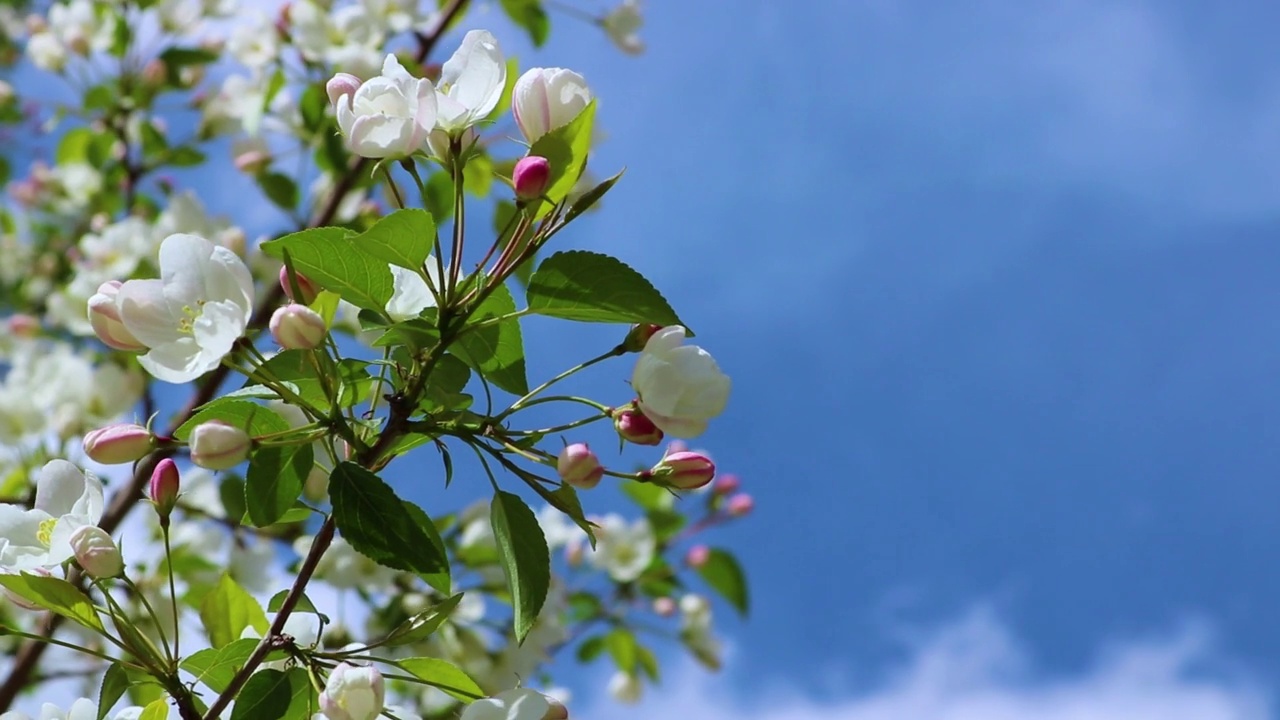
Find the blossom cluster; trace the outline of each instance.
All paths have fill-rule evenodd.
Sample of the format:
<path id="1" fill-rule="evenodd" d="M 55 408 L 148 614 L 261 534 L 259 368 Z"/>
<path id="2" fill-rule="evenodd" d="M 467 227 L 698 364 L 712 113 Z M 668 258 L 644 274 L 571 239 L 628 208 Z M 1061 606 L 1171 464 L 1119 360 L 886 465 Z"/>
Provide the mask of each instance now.
<path id="1" fill-rule="evenodd" d="M 569 717 L 570 695 L 543 672 L 552 658 L 569 650 L 582 660 L 614 659 L 613 696 L 634 702 L 658 670 L 644 627 L 655 621 L 708 668 L 721 664 L 708 590 L 746 611 L 745 580 L 729 552 L 703 544 L 711 529 L 749 514 L 752 502 L 704 451 L 686 447 L 726 410 L 731 381 L 652 285 L 620 260 L 601 253 L 550 251 L 561 230 L 598 204 L 620 176 L 600 181 L 586 169 L 594 136 L 596 97 L 583 74 L 564 68 L 518 68 L 488 30 L 467 31 L 439 66 L 428 58 L 468 3 L 293 0 L 276 13 L 240 13 L 232 0 L 165 0 L 139 4 L 62 0 L 23 20 L 0 11 L 0 34 L 23 47 L 26 63 L 78 84 L 80 106 L 48 112 L 0 84 L 0 124 L 47 133 L 57 147 L 9 184 L 10 205 L 0 209 L 0 308 L 8 313 L 0 343 L 0 581 L 4 649 L 19 658 L 0 687 L 5 699 L 39 682 L 44 633 L 60 632 L 54 661 L 71 663 L 86 695 L 26 707 L 44 717 L 222 717 L 369 720 L 375 717 L 546 720 Z M 627 327 L 617 345 L 538 384 L 527 378 L 521 317 L 531 314 Z M 297 231 L 210 215 L 211 197 L 182 187 L 183 168 L 206 166 L 215 152 Z M 488 481 L 493 496 L 452 512 L 411 502 L 394 470 L 406 454 L 438 460 L 443 489 L 465 475 Z M 640 4 L 626 0 L 601 16 L 579 12 L 628 55 L 642 52 Z M 631 388 L 602 402 L 562 391 L 579 371 L 630 355 L 635 363 L 613 372 Z M 616 482 L 632 503 L 629 513 L 596 514 L 590 489 Z M 546 39 L 545 17 L 502 6 L 537 45 Z M 464 216 L 491 209 L 495 233 L 488 239 Z M 269 685 L 291 688 L 285 707 L 264 702 Z M 171 408 L 173 385 L 191 388 L 191 401 Z M 611 460 L 597 450 L 615 442 L 623 452 Z"/>

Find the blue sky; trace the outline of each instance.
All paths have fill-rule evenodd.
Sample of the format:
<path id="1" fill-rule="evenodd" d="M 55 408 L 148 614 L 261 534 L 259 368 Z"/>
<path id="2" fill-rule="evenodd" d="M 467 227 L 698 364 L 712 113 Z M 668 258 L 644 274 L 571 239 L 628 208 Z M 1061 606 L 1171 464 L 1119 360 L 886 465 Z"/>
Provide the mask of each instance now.
<path id="1" fill-rule="evenodd" d="M 1269 620 L 1280 585 L 1271 557 L 1280 546 L 1275 514 L 1280 461 L 1280 297 L 1273 270 L 1280 265 L 1280 63 L 1273 54 L 1278 10 L 1261 3 L 1211 4 L 1092 0 L 943 4 L 905 0 L 652 2 L 646 6 L 646 56 L 623 58 L 594 29 L 560 16 L 547 51 L 532 56 L 513 34 L 505 45 L 534 63 L 582 69 L 597 91 L 606 138 L 591 161 L 601 175 L 627 165 L 626 179 L 563 242 L 625 258 L 659 286 L 736 381 L 730 410 L 701 441 L 758 499 L 756 515 L 715 539 L 739 551 L 753 580 L 755 612 L 747 625 L 719 612 L 733 651 L 725 676 L 714 680 L 674 659 L 666 690 L 630 715 L 778 718 L 1262 718 L 1280 679 L 1280 630 Z M 553 373 L 614 338 L 613 330 L 545 322 L 529 324 L 531 378 Z M 615 367 L 584 386 L 605 401 L 623 391 L 628 368 Z M 576 677 L 581 698 L 598 703 L 589 673 Z"/>
<path id="2" fill-rule="evenodd" d="M 1279 679 L 1280 633 L 1268 619 L 1280 586 L 1269 558 L 1280 546 L 1274 519 L 1280 463 L 1280 331 L 1276 231 L 1280 225 L 1280 75 L 1269 31 L 1279 12 L 1260 3 L 1224 5 L 1124 1 L 931 3 L 909 2 L 649 2 L 643 59 L 620 58 L 596 35 L 562 21 L 542 62 L 582 68 L 598 91 L 607 139 L 592 162 L 601 173 L 627 164 L 628 177 L 570 241 L 627 258 L 661 287 L 736 381 L 730 411 L 704 438 L 721 463 L 741 472 L 759 502 L 756 516 L 724 536 L 742 554 L 755 582 L 756 612 L 748 625 L 728 625 L 736 651 L 722 688 L 737 697 L 780 682 L 811 703 L 874 696 L 976 607 L 986 607 L 995 636 L 1012 636 L 1028 658 L 1020 683 L 1082 682 L 1105 670 L 1108 650 L 1185 637 L 1188 622 L 1210 638 L 1169 676 L 1184 683 L 1244 677 L 1265 698 Z M 1221 717 L 1260 717 L 1242 705 L 1223 708 Z"/>

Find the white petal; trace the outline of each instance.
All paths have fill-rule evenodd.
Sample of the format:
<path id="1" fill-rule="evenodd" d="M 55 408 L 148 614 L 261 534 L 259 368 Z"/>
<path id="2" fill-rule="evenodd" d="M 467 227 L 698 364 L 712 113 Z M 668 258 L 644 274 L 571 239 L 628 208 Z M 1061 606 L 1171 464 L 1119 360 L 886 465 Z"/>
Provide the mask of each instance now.
<path id="1" fill-rule="evenodd" d="M 390 266 L 393 278 L 393 294 L 386 306 L 387 313 L 397 322 L 416 317 L 425 309 L 436 305 L 435 299 L 423 278 L 413 271 L 396 266 Z M 427 267 L 432 265 L 429 257 Z"/>
<path id="2" fill-rule="evenodd" d="M 252 315 L 254 298 L 254 289 L 252 276 L 242 259 L 227 247 L 214 246 L 206 268 L 204 300 L 213 301 L 231 300 L 241 309 L 243 321 L 246 325 Z"/>
<path id="3" fill-rule="evenodd" d="M 40 471 L 37 480 L 37 489 L 34 507 L 53 516 L 76 515 L 89 518 L 90 522 L 96 523 L 102 515 L 104 504 L 104 496 L 102 484 L 93 474 L 84 472 L 66 460 L 56 459 L 48 462 Z"/>
<path id="4" fill-rule="evenodd" d="M 243 335 L 248 319 L 243 309 L 236 303 L 230 300 L 217 301 L 204 304 L 200 315 L 192 325 L 193 337 L 201 349 L 202 353 L 214 357 L 217 361 L 230 352 L 236 340 Z"/>
<path id="5" fill-rule="evenodd" d="M 24 510 L 16 505 L 0 505 L 0 567 L 9 570 L 33 569 L 44 565 L 47 549 L 39 538 L 40 525 L 45 521 L 54 519 L 42 510 Z"/>
<path id="6" fill-rule="evenodd" d="M 194 306 L 200 300 L 205 299 L 205 278 L 209 270 L 210 260 L 215 247 L 210 241 L 193 234 L 179 233 L 168 236 L 162 241 L 159 252 L 159 261 L 165 296 L 169 301 L 171 307 Z"/>
<path id="7" fill-rule="evenodd" d="M 201 349 L 193 337 L 184 336 L 174 341 L 153 347 L 150 352 L 138 358 L 141 365 L 153 376 L 165 382 L 180 384 L 192 381 L 212 369 L 216 364 L 210 366 L 205 358 L 201 358 Z"/>
<path id="8" fill-rule="evenodd" d="M 506 65 L 496 38 L 489 32 L 482 30 L 474 30 L 467 33 L 460 47 L 442 68 L 441 84 L 449 86 L 448 95 L 467 109 L 471 123 L 483 119 L 496 107 L 505 84 L 506 76 Z"/>
<path id="9" fill-rule="evenodd" d="M 180 336 L 178 329 L 180 317 L 173 315 L 161 280 L 128 280 L 118 290 L 117 303 L 121 320 L 127 330 L 143 344 L 152 347 L 170 342 Z"/>

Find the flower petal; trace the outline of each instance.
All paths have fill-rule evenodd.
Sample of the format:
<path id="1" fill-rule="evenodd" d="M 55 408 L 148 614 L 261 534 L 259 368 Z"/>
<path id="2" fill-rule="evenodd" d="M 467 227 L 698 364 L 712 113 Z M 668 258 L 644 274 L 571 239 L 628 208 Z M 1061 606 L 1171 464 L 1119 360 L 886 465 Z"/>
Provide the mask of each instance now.
<path id="1" fill-rule="evenodd" d="M 104 505 L 104 492 L 100 481 L 91 473 L 86 473 L 67 460 L 56 459 L 47 462 L 39 472 L 34 507 L 53 516 L 76 515 L 88 518 L 91 523 L 97 523 L 101 517 Z"/>

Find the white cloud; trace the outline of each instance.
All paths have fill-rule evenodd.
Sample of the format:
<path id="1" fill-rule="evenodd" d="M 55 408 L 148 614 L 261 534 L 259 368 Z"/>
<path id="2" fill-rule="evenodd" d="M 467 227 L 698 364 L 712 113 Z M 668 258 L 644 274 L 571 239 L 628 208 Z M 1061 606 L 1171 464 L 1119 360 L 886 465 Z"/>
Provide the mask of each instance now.
<path id="1" fill-rule="evenodd" d="M 576 717 L 724 720 L 1260 720 L 1271 717 L 1271 692 L 1257 681 L 1238 671 L 1207 674 L 1201 671 L 1206 663 L 1221 664 L 1213 648 L 1211 633 L 1202 625 L 1188 623 L 1164 638 L 1117 643 L 1103 648 L 1090 668 L 1077 674 L 1048 677 L 1034 673 L 1033 659 L 1012 633 L 987 610 L 977 610 L 959 621 L 925 637 L 915 645 L 910 659 L 875 685 L 861 691 L 843 693 L 841 700 L 821 701 L 803 697 L 795 688 L 777 687 L 745 692 L 730 687 L 760 687 L 760 681 L 712 677 L 690 666 L 667 667 L 668 684 L 650 689 L 647 701 L 634 708 L 620 707 L 604 696 L 571 708 Z"/>

